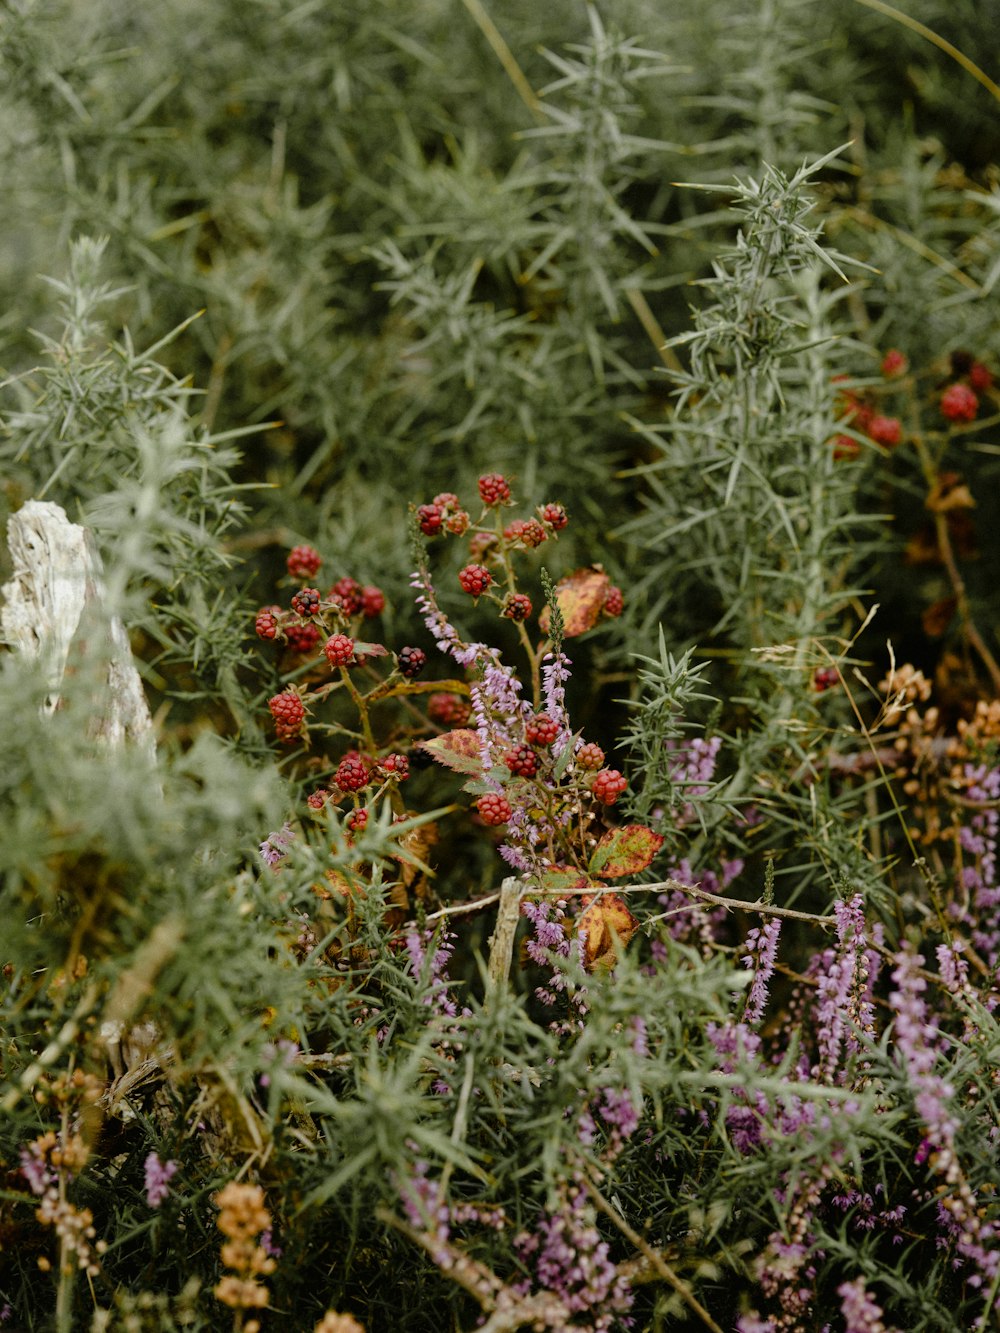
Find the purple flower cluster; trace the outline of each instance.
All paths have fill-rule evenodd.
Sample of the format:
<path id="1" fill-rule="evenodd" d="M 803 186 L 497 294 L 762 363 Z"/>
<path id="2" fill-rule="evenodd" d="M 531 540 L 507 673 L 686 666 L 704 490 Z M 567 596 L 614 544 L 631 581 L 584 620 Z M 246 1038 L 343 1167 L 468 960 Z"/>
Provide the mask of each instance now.
<path id="1" fill-rule="evenodd" d="M 565 686 L 569 679 L 570 674 L 568 669 L 572 661 L 561 652 L 546 654 L 542 660 L 542 674 L 543 696 L 546 712 L 560 727 L 560 732 L 552 746 L 552 753 L 557 756 L 563 752 L 570 737 L 570 729 L 565 704 Z"/>
<path id="2" fill-rule="evenodd" d="M 58 1176 L 48 1163 L 44 1149 L 37 1140 L 20 1150 L 19 1156 L 21 1173 L 36 1196 L 43 1196 L 48 1188 L 57 1184 Z"/>
<path id="3" fill-rule="evenodd" d="M 742 961 L 745 966 L 752 968 L 754 973 L 743 1014 L 744 1024 L 755 1025 L 760 1021 L 767 998 L 769 982 L 774 970 L 781 927 L 781 918 L 770 918 L 760 927 L 753 928 L 748 932 L 746 942 L 747 952 Z"/>
<path id="4" fill-rule="evenodd" d="M 427 987 L 422 1003 L 442 1015 L 452 1018 L 457 1016 L 457 1006 L 448 991 L 447 967 L 455 947 L 456 937 L 453 933 L 444 932 L 435 940 L 435 932 L 431 930 L 420 931 L 411 925 L 406 931 L 403 938 L 407 953 L 410 973 Z"/>
<path id="5" fill-rule="evenodd" d="M 710 788 L 714 777 L 718 753 L 721 746 L 721 737 L 708 738 L 698 737 L 681 743 L 673 740 L 665 741 L 669 756 L 669 766 L 674 783 L 683 790 L 687 799 L 676 817 L 678 828 L 690 823 L 696 818 L 696 811 L 691 799 L 705 794 Z"/>
<path id="6" fill-rule="evenodd" d="M 170 1194 L 170 1181 L 178 1169 L 178 1164 L 171 1160 L 162 1162 L 156 1152 L 150 1152 L 146 1159 L 144 1166 L 145 1194 L 149 1207 L 157 1210 Z"/>
<path id="7" fill-rule="evenodd" d="M 295 836 L 292 826 L 286 821 L 283 825 L 281 830 L 269 833 L 265 841 L 260 844 L 260 855 L 264 862 L 272 868 L 276 867 L 287 857 L 287 850 Z"/>
<path id="8" fill-rule="evenodd" d="M 970 911 L 953 903 L 951 914 L 970 926 L 972 944 L 993 969 L 1000 961 L 1000 884 L 997 877 L 998 865 L 998 841 L 1000 834 L 1000 768 L 988 769 L 984 766 L 967 765 L 964 774 L 967 785 L 966 794 L 969 800 L 984 803 L 959 830 L 960 847 L 974 859 L 964 867 L 962 874 L 963 887 L 971 896 Z"/>
<path id="9" fill-rule="evenodd" d="M 846 1281 L 838 1287 L 837 1293 L 841 1300 L 841 1310 L 845 1323 L 844 1333 L 896 1333 L 885 1325 L 881 1308 L 866 1290 L 864 1279 L 860 1277 L 852 1282 Z"/>
<path id="10" fill-rule="evenodd" d="M 838 900 L 833 907 L 838 939 L 837 949 L 826 949 L 810 969 L 817 975 L 817 1001 L 815 1012 L 819 1058 L 812 1071 L 812 1076 L 820 1081 L 841 1084 L 846 1082 L 849 1073 L 841 1064 L 842 1052 L 855 1053 L 859 1050 L 859 1034 L 874 1035 L 874 1019 L 869 987 L 869 953 L 866 939 L 863 900 L 859 894 L 846 902 Z"/>
<path id="11" fill-rule="evenodd" d="M 528 1295 L 532 1288 L 554 1295 L 571 1316 L 577 1316 L 568 1327 L 593 1330 L 597 1333 L 607 1333 L 624 1322 L 621 1317 L 631 1308 L 633 1297 L 626 1280 L 619 1275 L 609 1256 L 609 1248 L 594 1224 L 593 1211 L 581 1186 L 572 1184 L 564 1188 L 562 1207 L 555 1211 L 542 1213 L 533 1233 L 523 1233 L 515 1239 L 515 1246 L 521 1258 L 532 1267 L 532 1277 L 517 1284 L 518 1295 Z"/>

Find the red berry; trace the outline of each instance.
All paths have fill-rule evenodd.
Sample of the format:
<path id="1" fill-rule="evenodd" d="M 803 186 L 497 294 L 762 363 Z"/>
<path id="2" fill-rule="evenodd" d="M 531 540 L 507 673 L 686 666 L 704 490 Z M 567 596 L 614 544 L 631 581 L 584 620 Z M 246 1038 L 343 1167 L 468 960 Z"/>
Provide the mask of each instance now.
<path id="1" fill-rule="evenodd" d="M 438 507 L 443 511 L 450 512 L 460 508 L 459 498 L 456 494 L 449 492 L 442 492 L 434 497 L 433 504 Z"/>
<path id="2" fill-rule="evenodd" d="M 545 713 L 539 713 L 528 721 L 525 728 L 526 739 L 530 744 L 546 746 L 552 744 L 559 735 L 560 725 Z M 603 753 L 600 759 L 603 763 Z"/>
<path id="3" fill-rule="evenodd" d="M 468 701 L 455 693 L 442 692 L 432 694 L 428 701 L 428 716 L 434 721 L 446 726 L 460 727 L 468 720 L 471 710 Z"/>
<path id="4" fill-rule="evenodd" d="M 529 778 L 535 776 L 539 767 L 539 758 L 529 744 L 520 744 L 504 754 L 503 761 L 513 776 Z"/>
<path id="5" fill-rule="evenodd" d="M 320 637 L 319 627 L 313 621 L 299 624 L 290 624 L 286 630 L 287 641 L 292 651 L 302 654 L 310 652 L 316 647 Z"/>
<path id="6" fill-rule="evenodd" d="M 487 793 L 476 801 L 476 807 L 481 818 L 486 825 L 497 826 L 504 824 L 511 818 L 512 808 L 504 797 L 496 793 Z"/>
<path id="7" fill-rule="evenodd" d="M 979 404 L 977 396 L 967 385 L 960 383 L 953 383 L 944 392 L 940 401 L 940 410 L 947 419 L 953 421 L 973 421 L 977 414 Z"/>
<path id="8" fill-rule="evenodd" d="M 409 778 L 409 762 L 406 755 L 399 753 L 391 753 L 380 761 L 381 768 L 388 774 L 393 776 L 401 782 Z"/>
<path id="9" fill-rule="evenodd" d="M 586 743 L 576 752 L 575 759 L 576 764 L 581 770 L 592 771 L 600 769 L 604 762 L 605 755 L 601 747 L 594 743 Z"/>
<path id="10" fill-rule="evenodd" d="M 344 792 L 352 792 L 363 788 L 369 782 L 369 771 L 358 755 L 347 755 L 340 762 L 334 776 L 334 783 Z"/>
<path id="11" fill-rule="evenodd" d="M 504 529 L 504 538 L 509 542 L 516 542 L 529 549 L 533 549 L 547 540 L 548 535 L 545 529 L 539 521 L 535 519 L 515 520 Z"/>
<path id="12" fill-rule="evenodd" d="M 842 434 L 835 437 L 833 441 L 833 456 L 836 461 L 843 461 L 856 459 L 860 452 L 860 443 L 852 437 Z"/>
<path id="13" fill-rule="evenodd" d="M 381 589 L 374 585 L 367 585 L 362 589 L 361 608 L 363 615 L 367 618 L 375 618 L 384 610 L 386 602 L 385 596 Z"/>
<path id="14" fill-rule="evenodd" d="M 312 579 L 318 571 L 322 563 L 322 559 L 318 552 L 310 545 L 297 545 L 290 550 L 287 559 L 287 567 L 288 573 L 291 577 L 301 579 Z"/>
<path id="15" fill-rule="evenodd" d="M 480 477 L 478 483 L 479 492 L 484 504 L 488 506 L 494 506 L 509 503 L 511 494 L 508 481 L 500 473 L 490 473 Z"/>
<path id="16" fill-rule="evenodd" d="M 274 606 L 269 606 L 258 611 L 255 620 L 255 630 L 258 637 L 265 640 L 273 640 L 276 636 L 278 628 L 277 616 L 281 614 L 281 608 Z"/>
<path id="17" fill-rule="evenodd" d="M 426 665 L 427 660 L 426 653 L 418 647 L 403 647 L 397 655 L 398 670 L 405 678 L 414 678 L 420 674 Z"/>
<path id="18" fill-rule="evenodd" d="M 813 689 L 818 692 L 823 692 L 835 686 L 839 683 L 839 678 L 837 670 L 832 667 L 822 667 L 815 670 L 813 678 Z"/>
<path id="19" fill-rule="evenodd" d="M 346 827 L 352 831 L 363 831 L 367 824 L 369 812 L 367 808 L 359 808 L 351 811 L 346 820 Z"/>
<path id="20" fill-rule="evenodd" d="M 881 364 L 881 374 L 887 378 L 899 377 L 907 372 L 909 363 L 904 353 L 894 348 L 886 352 Z"/>
<path id="21" fill-rule="evenodd" d="M 319 810 L 323 808 L 330 794 L 326 789 L 318 789 L 309 795 L 307 799 L 307 805 L 314 810 Z"/>
<path id="22" fill-rule="evenodd" d="M 461 536 L 467 531 L 470 523 L 470 516 L 465 510 L 459 509 L 447 517 L 445 525 L 448 532 L 453 535 Z"/>
<path id="23" fill-rule="evenodd" d="M 546 503 L 539 511 L 542 521 L 558 531 L 566 527 L 568 523 L 568 516 L 563 506 L 556 503 Z"/>
<path id="24" fill-rule="evenodd" d="M 431 536 L 439 533 L 443 525 L 443 512 L 437 504 L 426 504 L 418 507 L 417 512 L 420 529 L 426 535 Z"/>
<path id="25" fill-rule="evenodd" d="M 486 568 L 480 565 L 471 564 L 466 566 L 460 571 L 458 576 L 461 587 L 466 592 L 475 597 L 479 597 L 492 583 L 492 576 Z"/>
<path id="26" fill-rule="evenodd" d="M 595 776 L 592 783 L 592 792 L 596 799 L 607 805 L 614 804 L 627 786 L 627 781 L 619 771 L 612 769 L 601 769 Z"/>
<path id="27" fill-rule="evenodd" d="M 872 440 L 887 448 L 893 448 L 901 442 L 902 436 L 902 422 L 897 418 L 877 415 L 872 418 L 868 428 L 868 432 Z"/>
<path id="28" fill-rule="evenodd" d="M 612 585 L 606 592 L 602 609 L 604 614 L 611 617 L 617 617 L 621 615 L 623 611 L 623 594 L 619 587 Z"/>
<path id="29" fill-rule="evenodd" d="M 320 593 L 315 588 L 303 588 L 291 598 L 291 606 L 297 613 L 305 618 L 311 617 L 318 612 L 321 600 Z"/>
<path id="30" fill-rule="evenodd" d="M 324 647 L 324 652 L 331 666 L 341 667 L 349 665 L 354 659 L 355 641 L 346 634 L 338 633 L 329 638 Z"/>
<path id="31" fill-rule="evenodd" d="M 969 381 L 972 388 L 978 392 L 987 392 L 993 385 L 993 375 L 986 366 L 979 362 L 975 362 L 969 370 Z"/>
<path id="32" fill-rule="evenodd" d="M 280 740 L 291 741 L 300 735 L 305 717 L 305 707 L 302 699 L 296 691 L 290 689 L 273 696 L 269 701 L 268 706 L 275 723 L 276 732 Z"/>
<path id="33" fill-rule="evenodd" d="M 337 581 L 330 590 L 329 598 L 338 606 L 345 616 L 351 617 L 357 614 L 362 610 L 364 593 L 360 584 L 353 578 L 346 576 Z"/>
<path id="34" fill-rule="evenodd" d="M 532 604 L 530 598 L 524 594 L 513 593 L 508 595 L 503 606 L 502 615 L 517 622 L 524 622 L 532 614 Z"/>

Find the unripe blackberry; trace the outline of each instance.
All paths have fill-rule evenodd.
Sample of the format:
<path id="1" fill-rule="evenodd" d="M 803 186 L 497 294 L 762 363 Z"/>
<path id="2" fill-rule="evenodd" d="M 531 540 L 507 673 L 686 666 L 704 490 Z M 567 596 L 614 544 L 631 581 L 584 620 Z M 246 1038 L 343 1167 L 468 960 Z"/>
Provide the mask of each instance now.
<path id="1" fill-rule="evenodd" d="M 417 512 L 418 520 L 421 531 L 426 535 L 431 536 L 438 534 L 442 529 L 444 517 L 441 508 L 436 504 L 426 504 L 418 507 Z"/>
<path id="2" fill-rule="evenodd" d="M 529 778 L 535 776 L 539 767 L 539 758 L 529 744 L 519 744 L 503 755 L 503 762 L 514 776 Z"/>
<path id="3" fill-rule="evenodd" d="M 591 789 L 595 798 L 605 804 L 614 804 L 623 791 L 627 788 L 627 781 L 619 771 L 612 769 L 601 769 L 594 777 Z"/>
<path id="4" fill-rule="evenodd" d="M 871 420 L 868 427 L 868 433 L 872 440 L 886 448 L 893 448 L 901 442 L 902 436 L 902 424 L 899 418 L 876 415 Z"/>
<path id="5" fill-rule="evenodd" d="M 349 665 L 354 659 L 355 642 L 349 635 L 338 633 L 329 638 L 324 647 L 324 653 L 331 666 L 338 667 Z"/>
<path id="6" fill-rule="evenodd" d="M 471 564 L 464 567 L 459 573 L 458 578 L 461 586 L 464 591 L 475 597 L 479 597 L 492 583 L 492 576 L 486 568 L 480 565 Z"/>
<path id="7" fill-rule="evenodd" d="M 960 383 L 954 383 L 945 390 L 940 401 L 940 410 L 947 419 L 953 421 L 973 421 L 977 415 L 979 403 L 977 396 L 967 385 Z"/>
<path id="8" fill-rule="evenodd" d="M 469 702 L 456 694 L 448 692 L 433 693 L 428 699 L 428 716 L 440 725 L 452 727 L 460 727 L 468 720 L 471 710 Z"/>
<path id="9" fill-rule="evenodd" d="M 463 509 L 459 509 L 447 517 L 445 524 L 447 530 L 451 535 L 461 536 L 467 531 L 470 523 L 470 515 Z"/>
<path id="10" fill-rule="evenodd" d="M 291 741 L 300 735 L 305 717 L 305 707 L 302 699 L 296 691 L 289 689 L 274 696 L 269 700 L 268 706 L 275 723 L 276 732 L 280 740 Z"/>
<path id="11" fill-rule="evenodd" d="M 478 813 L 485 824 L 492 826 L 498 826 L 504 824 L 511 818 L 512 808 L 504 797 L 496 793 L 487 793 L 478 799 L 476 806 Z"/>
<path id="12" fill-rule="evenodd" d="M 313 588 L 304 588 L 294 595 L 291 600 L 291 606 L 297 613 L 305 618 L 309 618 L 318 612 L 321 600 L 319 591 Z"/>
<path id="13" fill-rule="evenodd" d="M 559 735 L 560 727 L 558 723 L 545 713 L 539 713 L 528 721 L 525 728 L 526 739 L 530 744 L 545 746 L 552 744 Z M 600 760 L 603 762 L 603 753 Z"/>
<path id="14" fill-rule="evenodd" d="M 356 832 L 363 831 L 367 824 L 369 813 L 367 808 L 359 808 L 351 811 L 347 817 L 346 821 L 346 827 L 350 830 Z"/>
<path id="15" fill-rule="evenodd" d="M 816 668 L 813 677 L 813 689 L 817 692 L 824 692 L 840 683 L 837 670 L 832 667 Z"/>
<path id="16" fill-rule="evenodd" d="M 402 647 L 397 655 L 397 662 L 399 671 L 404 677 L 412 679 L 419 675 L 426 665 L 427 660 L 426 653 L 418 647 Z"/>
<path id="17" fill-rule="evenodd" d="M 519 593 L 510 593 L 506 599 L 502 611 L 502 615 L 516 622 L 523 622 L 532 614 L 532 602 L 527 595 Z"/>
<path id="18" fill-rule="evenodd" d="M 510 486 L 507 480 L 500 473 L 490 473 L 480 477 L 478 483 L 479 492 L 484 504 L 488 506 L 494 506 L 508 503 L 511 496 Z"/>
<path id="19" fill-rule="evenodd" d="M 361 758 L 355 755 L 348 755 L 341 760 L 334 776 L 334 781 L 337 787 L 344 792 L 354 792 L 366 786 L 369 780 L 369 771 Z"/>
<path id="20" fill-rule="evenodd" d="M 548 539 L 548 535 L 542 524 L 535 519 L 515 520 L 504 529 L 504 536 L 507 541 L 519 543 L 528 549 L 533 549 Z"/>
<path id="21" fill-rule="evenodd" d="M 576 752 L 575 759 L 576 766 L 585 771 L 596 771 L 604 764 L 605 754 L 601 747 L 595 743 L 586 743 Z"/>
<path id="22" fill-rule="evenodd" d="M 385 607 L 386 601 L 385 595 L 380 588 L 374 585 L 367 585 L 362 589 L 361 606 L 361 611 L 366 618 L 374 618 L 381 614 Z"/>
<path id="23" fill-rule="evenodd" d="M 881 374 L 887 378 L 894 378 L 904 375 L 908 368 L 908 360 L 904 353 L 897 349 L 890 349 L 885 355 L 881 364 Z"/>
<path id="24" fill-rule="evenodd" d="M 345 576 L 337 581 L 331 589 L 329 595 L 330 599 L 336 603 L 345 616 L 352 617 L 362 611 L 363 601 L 363 589 L 357 581 L 349 576 Z"/>
<path id="25" fill-rule="evenodd" d="M 453 511 L 460 508 L 459 498 L 455 493 L 447 492 L 442 492 L 435 496 L 432 503 L 444 512 Z"/>
<path id="26" fill-rule="evenodd" d="M 302 654 L 310 652 L 316 647 L 320 637 L 319 627 L 313 621 L 299 624 L 290 624 L 286 629 L 286 636 L 289 647 L 295 652 Z"/>
<path id="27" fill-rule="evenodd" d="M 406 755 L 399 753 L 392 753 L 380 760 L 380 765 L 386 773 L 393 776 L 399 781 L 403 781 L 409 778 L 409 762 Z"/>
<path id="28" fill-rule="evenodd" d="M 568 516 L 563 506 L 556 503 L 546 503 L 539 511 L 541 520 L 557 531 L 566 527 L 568 523 Z"/>
<path id="29" fill-rule="evenodd" d="M 978 392 L 988 392 L 993 386 L 993 375 L 985 365 L 976 361 L 969 370 L 969 382 L 972 389 Z"/>
<path id="30" fill-rule="evenodd" d="M 319 789 L 311 793 L 307 798 L 307 805 L 312 809 L 317 811 L 323 808 L 330 794 L 326 789 Z"/>
<path id="31" fill-rule="evenodd" d="M 290 550 L 286 561 L 288 573 L 291 577 L 299 579 L 309 579 L 314 578 L 322 563 L 322 559 L 318 552 L 311 545 L 297 545 Z"/>
<path id="32" fill-rule="evenodd" d="M 257 612 L 255 620 L 255 631 L 258 637 L 265 640 L 272 640 L 276 637 L 278 629 L 277 617 L 281 614 L 281 608 L 275 606 L 263 607 Z"/>
<path id="33" fill-rule="evenodd" d="M 496 546 L 497 540 L 496 535 L 488 532 L 475 532 L 469 540 L 469 550 L 471 559 L 475 562 L 480 561 Z"/>
<path id="34" fill-rule="evenodd" d="M 833 456 L 836 461 L 844 461 L 856 459 L 860 453 L 860 443 L 852 437 L 841 433 L 833 439 Z"/>
<path id="35" fill-rule="evenodd" d="M 604 614 L 611 617 L 617 617 L 621 615 L 623 610 L 623 594 L 619 587 L 612 585 L 606 592 L 602 609 Z"/>

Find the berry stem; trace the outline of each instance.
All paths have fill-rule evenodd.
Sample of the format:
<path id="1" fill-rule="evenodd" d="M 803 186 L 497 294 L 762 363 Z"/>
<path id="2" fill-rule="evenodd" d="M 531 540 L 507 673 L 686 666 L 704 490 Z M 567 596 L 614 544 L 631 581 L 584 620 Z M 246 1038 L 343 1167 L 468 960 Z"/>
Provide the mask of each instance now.
<path id="1" fill-rule="evenodd" d="M 533 647 L 525 625 L 522 621 L 516 621 L 516 628 L 529 663 L 531 682 L 533 706 L 536 711 L 541 707 L 541 687 L 540 666 L 542 652 Z M 506 591 L 512 595 L 518 591 L 517 582 L 508 547 L 503 535 L 503 521 L 501 513 L 497 511 L 495 518 L 495 527 L 503 570 Z"/>

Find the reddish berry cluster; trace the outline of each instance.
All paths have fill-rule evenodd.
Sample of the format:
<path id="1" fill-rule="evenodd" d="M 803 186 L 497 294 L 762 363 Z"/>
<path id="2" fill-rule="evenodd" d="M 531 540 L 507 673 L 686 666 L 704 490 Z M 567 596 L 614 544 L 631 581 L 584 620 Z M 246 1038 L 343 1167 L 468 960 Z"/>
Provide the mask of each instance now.
<path id="1" fill-rule="evenodd" d="M 321 599 L 319 591 L 313 588 L 303 588 L 291 598 L 292 609 L 305 619 L 314 615 L 319 611 Z"/>
<path id="2" fill-rule="evenodd" d="M 354 792 L 366 786 L 369 780 L 369 771 L 359 755 L 353 754 L 348 754 L 341 760 L 334 776 L 334 781 L 337 787 L 343 792 Z"/>
<path id="3" fill-rule="evenodd" d="M 338 580 L 329 591 L 328 598 L 349 618 L 355 616 L 363 609 L 364 591 L 359 583 L 351 577 L 345 576 Z"/>
<path id="4" fill-rule="evenodd" d="M 532 745 L 548 746 L 552 744 L 559 735 L 560 725 L 546 713 L 539 713 L 529 720 L 525 727 L 525 738 Z"/>
<path id="5" fill-rule="evenodd" d="M 887 378 L 898 378 L 905 374 L 909 367 L 908 359 L 903 352 L 894 348 L 886 352 L 881 364 L 881 374 Z"/>
<path id="6" fill-rule="evenodd" d="M 558 532 L 568 525 L 568 516 L 563 506 L 559 504 L 550 502 L 542 506 L 539 511 L 539 515 L 542 521 Z"/>
<path id="7" fill-rule="evenodd" d="M 623 611 L 623 595 L 620 587 L 613 585 L 607 589 L 602 609 L 605 615 L 612 617 L 619 617 Z"/>
<path id="8" fill-rule="evenodd" d="M 321 788 L 311 793 L 307 798 L 307 806 L 312 809 L 317 811 L 323 808 L 330 794 L 327 790 Z"/>
<path id="9" fill-rule="evenodd" d="M 813 689 L 817 692 L 823 692 L 839 684 L 839 676 L 835 667 L 822 667 L 815 670 L 813 677 Z"/>
<path id="10" fill-rule="evenodd" d="M 484 504 L 488 506 L 496 506 L 509 503 L 511 496 L 510 486 L 505 477 L 498 473 L 490 473 L 480 477 L 478 483 L 479 493 Z"/>
<path id="11" fill-rule="evenodd" d="M 355 641 L 348 635 L 338 632 L 329 638 L 324 647 L 324 653 L 331 666 L 338 667 L 346 666 L 354 661 Z"/>
<path id="12" fill-rule="evenodd" d="M 309 579 L 314 578 L 322 563 L 322 559 L 318 552 L 311 545 L 297 545 L 292 548 L 287 557 L 287 569 L 290 576 L 297 579 Z"/>
<path id="13" fill-rule="evenodd" d="M 379 761 L 381 769 L 388 775 L 394 777 L 399 781 L 403 781 L 409 778 L 409 762 L 406 755 L 399 753 L 391 753 Z"/>
<path id="14" fill-rule="evenodd" d="M 513 776 L 531 778 L 539 771 L 539 758 L 529 744 L 518 744 L 504 754 L 503 761 Z"/>
<path id="15" fill-rule="evenodd" d="M 469 702 L 456 694 L 448 692 L 439 692 L 431 695 L 428 701 L 428 717 L 440 725 L 452 727 L 461 727 L 468 719 L 471 711 Z"/>
<path id="16" fill-rule="evenodd" d="M 258 637 L 265 640 L 272 640 L 276 637 L 278 630 L 278 622 L 277 618 L 281 613 L 281 609 L 275 605 L 260 609 L 257 613 L 255 621 L 255 631 Z"/>
<path id="17" fill-rule="evenodd" d="M 605 759 L 605 753 L 598 744 L 590 742 L 580 747 L 575 756 L 576 766 L 585 771 L 595 771 L 601 768 Z"/>
<path id="18" fill-rule="evenodd" d="M 527 549 L 532 549 L 540 545 L 548 539 L 548 535 L 542 524 L 536 518 L 525 520 L 515 520 L 505 527 L 503 535 L 507 542 L 520 545 Z"/>
<path id="19" fill-rule="evenodd" d="M 296 691 L 288 689 L 270 698 L 268 706 L 271 713 L 279 740 L 286 742 L 292 741 L 300 735 L 305 717 L 305 708 L 302 699 Z"/>
<path id="20" fill-rule="evenodd" d="M 454 535 L 462 535 L 468 528 L 470 520 L 468 514 L 461 506 L 457 496 L 453 493 L 445 492 L 436 496 L 430 504 L 421 505 L 417 509 L 417 516 L 420 529 L 425 535 L 432 536 L 439 534 L 444 529 Z"/>
<path id="21" fill-rule="evenodd" d="M 979 401 L 977 395 L 967 384 L 957 382 L 950 385 L 943 393 L 940 402 L 940 411 L 945 418 L 954 422 L 972 422 L 978 413 Z"/>
<path id="22" fill-rule="evenodd" d="M 349 830 L 357 832 L 363 831 L 367 824 L 369 812 L 367 808 L 359 808 L 351 811 L 346 820 L 346 825 Z"/>
<path id="23" fill-rule="evenodd" d="M 492 583 L 492 575 L 483 565 L 471 564 L 464 567 L 459 573 L 458 577 L 460 585 L 465 592 L 475 597 L 479 597 Z"/>
<path id="24" fill-rule="evenodd" d="M 295 653 L 310 653 L 316 646 L 320 637 L 320 628 L 312 621 L 303 623 L 292 623 L 287 626 L 285 632 L 288 645 Z"/>
<path id="25" fill-rule="evenodd" d="M 397 655 L 397 663 L 400 674 L 409 679 L 415 678 L 422 672 L 427 662 L 426 652 L 417 647 L 406 646 L 401 649 Z"/>
<path id="26" fill-rule="evenodd" d="M 511 818 L 512 809 L 508 801 L 502 796 L 497 793 L 489 793 L 480 797 L 476 803 L 477 810 L 484 823 L 491 826 L 498 826 L 504 824 Z"/>
<path id="27" fill-rule="evenodd" d="M 362 600 L 361 609 L 364 616 L 370 619 L 377 617 L 384 610 L 386 602 L 385 596 L 381 589 L 374 585 L 365 585 L 362 591 Z"/>
<path id="28" fill-rule="evenodd" d="M 520 593 L 511 593 L 506 597 L 502 611 L 502 615 L 516 622 L 523 622 L 532 614 L 532 602 L 527 595 Z"/>
<path id="29" fill-rule="evenodd" d="M 605 804 L 614 804 L 627 786 L 627 780 L 618 770 L 610 769 L 601 769 L 595 776 L 592 783 L 592 791 L 595 798 Z"/>

